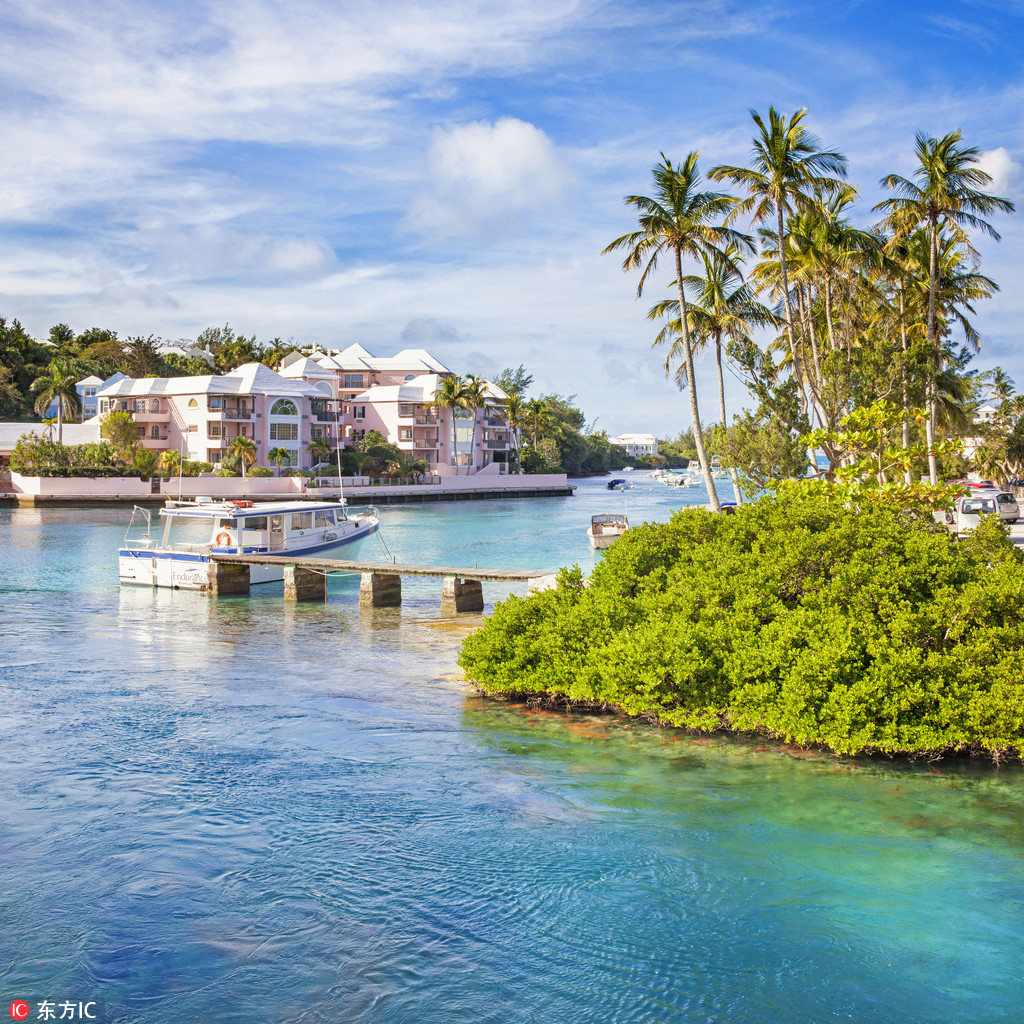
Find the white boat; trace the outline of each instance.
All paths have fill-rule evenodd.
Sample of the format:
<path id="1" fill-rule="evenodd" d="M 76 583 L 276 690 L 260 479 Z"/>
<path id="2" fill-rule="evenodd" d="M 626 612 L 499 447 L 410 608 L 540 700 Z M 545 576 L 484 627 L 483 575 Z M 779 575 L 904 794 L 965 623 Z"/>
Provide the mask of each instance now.
<path id="1" fill-rule="evenodd" d="M 623 514 L 600 514 L 592 516 L 591 524 L 587 532 L 591 547 L 595 549 L 604 549 L 609 547 L 628 530 L 628 524 L 627 517 Z"/>
<path id="2" fill-rule="evenodd" d="M 151 511 L 136 506 L 118 554 L 120 583 L 204 591 L 208 587 L 210 554 L 268 554 L 274 556 L 321 555 L 344 548 L 344 557 L 355 558 L 362 541 L 379 528 L 379 514 L 374 507 L 358 514 L 349 514 L 344 502 L 316 502 L 296 501 L 264 502 L 237 501 L 218 502 L 202 499 L 192 502 L 169 502 L 159 513 L 165 519 L 161 538 L 152 537 Z M 250 566 L 251 584 L 283 580 L 283 566 Z M 145 522 L 145 533 L 131 537 L 138 515 Z"/>

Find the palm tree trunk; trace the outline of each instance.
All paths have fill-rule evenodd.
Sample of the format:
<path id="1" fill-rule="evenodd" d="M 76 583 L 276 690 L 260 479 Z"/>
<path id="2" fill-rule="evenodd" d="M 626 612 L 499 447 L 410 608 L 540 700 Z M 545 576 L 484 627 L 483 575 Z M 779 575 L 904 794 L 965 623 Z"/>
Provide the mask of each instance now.
<path id="1" fill-rule="evenodd" d="M 908 352 L 908 343 L 906 326 L 905 293 L 905 285 L 901 282 L 899 291 L 900 307 L 900 325 L 901 345 L 903 356 L 903 363 L 901 377 L 902 403 L 903 412 L 902 435 L 902 444 L 904 449 L 908 449 L 910 445 L 910 428 L 908 382 L 906 361 Z M 908 467 L 904 472 L 905 483 L 908 485 L 912 484 L 912 472 Z"/>
<path id="2" fill-rule="evenodd" d="M 785 254 L 785 242 L 783 213 L 781 201 L 776 203 L 778 233 L 777 238 L 783 296 L 787 319 L 787 332 L 793 364 L 793 372 L 798 384 L 799 392 L 803 400 L 804 410 L 808 411 L 809 405 L 804 385 L 800 363 L 797 353 L 794 326 L 792 304 L 789 289 L 788 275 Z"/>
<path id="3" fill-rule="evenodd" d="M 683 337 L 692 425 L 698 457 L 712 508 L 716 512 L 720 512 L 721 508 L 705 449 L 699 414 L 692 349 L 688 325 L 688 314 L 682 281 L 681 250 L 675 247 L 676 277 L 680 303 L 680 319 Z"/>
<path id="4" fill-rule="evenodd" d="M 926 384 L 927 392 L 927 415 L 926 432 L 929 451 L 928 457 L 930 481 L 933 486 L 938 484 L 937 460 L 933 452 L 935 441 L 936 409 L 936 398 L 938 363 L 940 357 L 936 319 L 936 289 L 938 234 L 937 221 L 933 217 L 932 222 L 930 253 L 929 278 L 928 336 L 933 348 Z"/>
<path id="5" fill-rule="evenodd" d="M 57 417 L 58 439 L 58 443 L 62 445 L 62 413 L 63 403 L 62 396 L 58 395 L 57 398 Z"/>
<path id="6" fill-rule="evenodd" d="M 716 358 L 718 382 L 721 420 L 724 429 L 728 430 L 724 388 L 721 343 L 721 330 L 715 332 L 716 352 Z M 744 500 L 739 482 L 738 473 L 736 467 L 731 467 L 730 472 L 737 504 L 742 505 Z"/>

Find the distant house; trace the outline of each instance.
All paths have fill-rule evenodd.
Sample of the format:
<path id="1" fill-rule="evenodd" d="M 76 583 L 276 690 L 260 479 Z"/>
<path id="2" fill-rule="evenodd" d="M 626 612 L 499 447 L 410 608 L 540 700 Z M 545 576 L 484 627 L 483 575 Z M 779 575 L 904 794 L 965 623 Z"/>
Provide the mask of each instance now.
<path id="1" fill-rule="evenodd" d="M 658 451 L 657 440 L 653 434 L 626 433 L 617 437 L 609 439 L 610 443 L 623 448 L 626 452 L 628 457 L 633 458 L 640 456 L 657 455 Z"/>
<path id="2" fill-rule="evenodd" d="M 999 412 L 999 408 L 990 404 L 986 404 L 978 408 L 975 413 L 974 418 L 974 423 L 988 423 L 995 419 Z"/>
<path id="3" fill-rule="evenodd" d="M 81 404 L 81 418 L 85 420 L 96 416 L 98 411 L 98 403 L 96 397 L 99 391 L 125 378 L 126 374 L 117 372 L 103 381 L 94 375 L 85 378 L 75 384 Z"/>

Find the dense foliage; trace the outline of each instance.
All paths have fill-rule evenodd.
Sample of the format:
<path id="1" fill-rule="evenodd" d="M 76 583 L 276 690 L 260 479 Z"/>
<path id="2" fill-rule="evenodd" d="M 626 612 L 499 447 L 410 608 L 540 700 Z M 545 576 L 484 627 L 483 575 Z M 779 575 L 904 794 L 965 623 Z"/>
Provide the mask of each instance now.
<path id="1" fill-rule="evenodd" d="M 89 478 L 134 476 L 147 477 L 159 474 L 166 478 L 179 475 L 195 476 L 212 471 L 212 463 L 175 459 L 173 467 L 162 461 L 158 452 L 137 446 L 128 450 L 119 451 L 113 444 L 105 440 L 97 444 L 65 445 L 53 439 L 29 434 L 20 438 L 11 455 L 10 467 L 13 471 L 28 476 L 49 478 L 60 477 L 74 477 Z"/>
<path id="2" fill-rule="evenodd" d="M 578 569 L 562 571 L 557 588 L 526 598 L 510 597 L 464 645 L 459 664 L 489 694 L 541 693 L 571 702 L 606 705 L 675 726 L 709 730 L 753 731 L 803 744 L 822 744 L 839 753 L 934 754 L 951 751 L 984 752 L 996 758 L 1019 755 L 1024 748 L 1024 688 L 1020 668 L 1024 645 L 1024 557 L 1007 541 L 1004 527 L 994 518 L 959 543 L 929 519 L 879 502 L 856 509 L 816 495 L 763 500 L 727 517 L 693 509 L 678 512 L 668 524 L 636 527 L 606 553 L 586 588 Z"/>

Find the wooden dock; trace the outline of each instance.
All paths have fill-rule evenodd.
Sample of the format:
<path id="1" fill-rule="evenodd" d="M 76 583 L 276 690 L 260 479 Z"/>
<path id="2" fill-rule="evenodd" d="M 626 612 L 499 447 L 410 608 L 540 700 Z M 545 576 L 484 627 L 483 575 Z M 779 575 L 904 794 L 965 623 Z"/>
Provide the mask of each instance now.
<path id="1" fill-rule="evenodd" d="M 537 570 L 484 569 L 477 567 L 446 567 L 305 557 L 271 556 L 260 554 L 211 554 L 209 595 L 213 596 L 248 593 L 250 588 L 250 566 L 280 565 L 284 568 L 285 601 L 326 600 L 326 576 L 336 574 L 360 574 L 360 605 L 367 607 L 393 607 L 401 605 L 401 580 L 403 576 L 440 578 L 442 582 L 441 611 L 443 615 L 483 611 L 482 582 L 528 582 L 530 592 L 553 586 L 555 574 Z"/>

